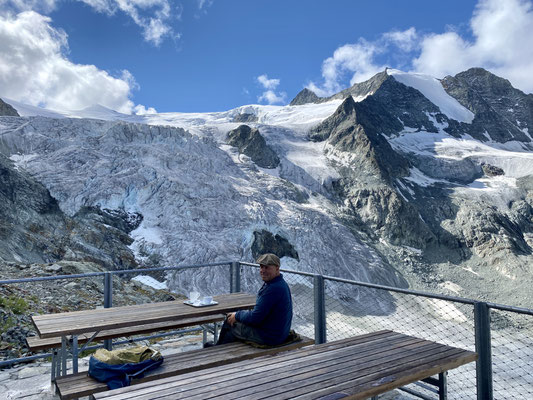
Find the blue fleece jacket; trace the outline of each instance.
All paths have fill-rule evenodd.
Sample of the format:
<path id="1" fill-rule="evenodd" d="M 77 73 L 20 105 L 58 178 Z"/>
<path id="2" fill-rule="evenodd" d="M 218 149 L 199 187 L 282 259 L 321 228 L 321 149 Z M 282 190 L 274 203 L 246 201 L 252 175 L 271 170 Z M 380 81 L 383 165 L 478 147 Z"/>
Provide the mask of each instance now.
<path id="1" fill-rule="evenodd" d="M 282 343 L 287 337 L 289 333 L 292 321 L 292 301 L 289 287 L 283 278 L 282 274 L 268 282 L 265 282 L 258 293 L 255 307 L 251 310 L 241 310 L 236 313 L 236 320 L 240 322 L 256 328 L 259 334 L 266 344 L 275 345 Z"/>

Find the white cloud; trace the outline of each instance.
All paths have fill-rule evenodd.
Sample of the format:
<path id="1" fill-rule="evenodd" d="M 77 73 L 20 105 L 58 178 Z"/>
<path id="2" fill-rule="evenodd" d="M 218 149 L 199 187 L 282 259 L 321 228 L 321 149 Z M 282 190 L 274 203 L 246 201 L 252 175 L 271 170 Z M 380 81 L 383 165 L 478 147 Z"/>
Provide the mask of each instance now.
<path id="1" fill-rule="evenodd" d="M 320 85 L 310 81 L 307 87 L 320 96 L 328 96 L 341 90 L 344 86 L 345 76 L 350 75 L 350 85 L 368 79 L 386 67 L 376 61 L 376 57 L 385 51 L 387 41 L 393 43 L 400 42 L 404 43 L 409 36 L 409 33 L 394 32 L 384 35 L 381 40 L 374 42 L 369 42 L 362 38 L 356 44 L 347 44 L 340 47 L 335 50 L 332 57 L 327 58 L 322 65 L 322 75 L 324 79 L 324 83 Z"/>
<path id="2" fill-rule="evenodd" d="M 181 9 L 178 5 L 173 11 L 170 0 L 76 0 L 91 7 L 97 12 L 106 14 L 111 16 L 118 12 L 122 12 L 129 16 L 143 31 L 143 36 L 145 40 L 159 46 L 165 37 L 179 38 L 180 34 L 174 32 L 171 23 L 174 17 L 176 20 L 180 18 Z M 0 5 L 4 15 L 9 11 L 15 12 L 26 11 L 34 11 L 46 14 L 54 10 L 62 0 L 0 0 Z"/>
<path id="3" fill-rule="evenodd" d="M 306 86 L 320 96 L 327 96 L 339 91 L 347 86 L 347 76 L 350 85 L 367 79 L 387 66 L 405 70 L 429 74 L 439 78 L 449 75 L 453 75 L 472 67 L 483 67 L 495 74 L 510 80 L 514 86 L 526 92 L 533 92 L 533 34 L 533 0 L 479 0 L 470 21 L 472 39 L 465 38 L 452 27 L 446 32 L 421 35 L 412 27 L 403 31 L 384 32 L 377 40 L 370 42 L 361 37 L 355 44 L 346 44 L 336 49 L 331 57 L 324 60 L 322 67 L 323 83 L 309 82 Z"/>
<path id="4" fill-rule="evenodd" d="M 383 34 L 383 39 L 387 42 L 393 43 L 403 51 L 410 51 L 414 49 L 418 45 L 417 41 L 418 35 L 415 28 L 412 27 L 404 31 L 394 31 Z"/>
<path id="5" fill-rule="evenodd" d="M 280 81 L 279 79 L 268 79 L 268 75 L 264 74 L 257 77 L 258 82 L 266 89 L 274 89 L 279 85 Z"/>
<path id="6" fill-rule="evenodd" d="M 150 107 L 147 109 L 145 106 L 141 105 L 136 105 L 133 110 L 136 115 L 156 114 L 157 114 L 156 108 Z"/>
<path id="7" fill-rule="evenodd" d="M 278 87 L 280 83 L 280 79 L 269 79 L 267 75 L 263 74 L 256 78 L 258 82 L 262 85 L 264 89 L 267 89 L 258 97 L 258 101 L 261 102 L 265 101 L 269 104 L 274 104 L 285 103 L 287 96 L 285 92 L 276 93 L 274 90 Z"/>
<path id="8" fill-rule="evenodd" d="M 509 79 L 513 85 L 527 92 L 533 91 L 533 35 L 533 3 L 529 0 L 480 0 L 475 9 L 470 24 L 474 40 L 470 41 L 464 39 L 454 32 L 430 35 L 424 38 L 421 43 L 421 53 L 413 62 L 414 69 L 418 71 L 428 73 L 438 77 L 455 74 L 471 67 L 478 66 L 486 68 L 498 75 Z"/>
<path id="9" fill-rule="evenodd" d="M 12 17 L 0 17 L 0 95 L 17 101 L 58 110 L 69 110 L 80 109 L 97 104 L 125 113 L 130 113 L 136 110 L 147 110 L 142 106 L 135 106 L 129 98 L 132 90 L 138 87 L 133 77 L 128 71 L 122 71 L 121 77 L 114 77 L 92 65 L 74 64 L 65 57 L 64 53 L 68 47 L 66 32 L 51 27 L 49 18 L 32 11 L 26 11 Z"/>
<path id="10" fill-rule="evenodd" d="M 175 38 L 179 38 L 179 34 L 175 34 L 169 22 L 172 16 L 172 8 L 169 0 L 78 0 L 94 8 L 96 11 L 112 15 L 119 11 L 123 12 L 131 18 L 137 25 L 143 29 L 143 35 L 145 40 L 158 46 L 167 35 Z"/>
<path id="11" fill-rule="evenodd" d="M 286 93 L 282 92 L 278 94 L 271 90 L 266 90 L 268 91 L 263 92 L 261 96 L 257 97 L 259 102 L 265 101 L 269 103 L 267 104 L 275 104 L 284 103 L 286 100 Z"/>
<path id="12" fill-rule="evenodd" d="M 197 0 L 198 6 L 199 10 L 210 7 L 213 3 L 213 0 Z"/>
<path id="13" fill-rule="evenodd" d="M 56 7 L 56 3 L 61 0 L 0 0 L 0 8 L 3 14 L 10 12 L 30 11 L 31 10 L 47 13 L 53 11 Z"/>

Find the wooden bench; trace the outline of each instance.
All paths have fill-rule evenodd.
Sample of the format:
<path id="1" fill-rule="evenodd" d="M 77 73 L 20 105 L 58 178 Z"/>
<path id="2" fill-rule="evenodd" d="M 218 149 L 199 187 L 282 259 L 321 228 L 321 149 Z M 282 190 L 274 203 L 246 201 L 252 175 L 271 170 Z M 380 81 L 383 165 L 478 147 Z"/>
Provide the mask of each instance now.
<path id="1" fill-rule="evenodd" d="M 204 316 L 173 321 L 167 321 L 128 327 L 111 329 L 98 332 L 91 342 L 143 334 L 182 328 L 200 325 L 215 324 L 223 321 L 225 316 L 222 314 Z M 31 336 L 26 338 L 28 348 L 33 352 L 50 349 L 53 349 L 52 356 L 51 378 L 52 382 L 57 376 L 61 375 L 61 360 L 59 356 L 59 349 L 62 345 L 62 341 L 61 337 L 46 338 L 42 339 L 37 336 Z M 93 332 L 78 335 L 78 344 L 87 343 L 95 333 Z M 204 336 L 203 340 L 205 343 L 206 335 L 206 329 L 204 326 Z"/>
<path id="2" fill-rule="evenodd" d="M 196 371 L 255 358 L 262 356 L 276 354 L 314 344 L 312 339 L 301 336 L 302 340 L 279 346 L 267 348 L 259 348 L 239 342 L 199 349 L 166 356 L 162 365 L 155 370 L 147 372 L 143 378 L 132 381 L 132 385 Z M 55 382 L 58 393 L 61 399 L 66 400 L 90 395 L 108 390 L 107 385 L 91 378 L 86 371 L 56 378 Z"/>
<path id="3" fill-rule="evenodd" d="M 92 395 L 95 400 L 165 399 L 172 400 L 184 399 L 191 400 L 237 400 L 269 399 L 278 400 L 298 398 L 302 400 L 367 399 L 414 382 L 439 374 L 476 360 L 477 353 L 390 331 L 379 331 L 373 333 L 308 347 L 291 352 L 243 361 L 222 367 L 214 367 L 200 371 L 162 379 Z"/>

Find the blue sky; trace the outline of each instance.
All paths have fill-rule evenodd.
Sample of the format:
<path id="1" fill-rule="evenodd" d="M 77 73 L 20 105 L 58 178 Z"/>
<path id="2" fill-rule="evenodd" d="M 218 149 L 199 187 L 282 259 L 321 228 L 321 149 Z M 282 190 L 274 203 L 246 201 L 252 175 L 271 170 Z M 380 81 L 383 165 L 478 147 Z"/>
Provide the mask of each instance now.
<path id="1" fill-rule="evenodd" d="M 368 78 L 388 66 L 406 71 L 427 73 L 439 78 L 476 66 L 482 66 L 503 77 L 525 92 L 533 92 L 533 11 L 532 0 L 449 0 L 445 1 L 405 0 L 254 1 L 245 0 L 0 0 L 0 96 L 53 109 L 80 109 L 97 103 L 122 112 L 134 113 L 157 112 L 202 112 L 227 110 L 245 104 L 286 104 L 305 86 L 322 95 L 328 95 Z"/>

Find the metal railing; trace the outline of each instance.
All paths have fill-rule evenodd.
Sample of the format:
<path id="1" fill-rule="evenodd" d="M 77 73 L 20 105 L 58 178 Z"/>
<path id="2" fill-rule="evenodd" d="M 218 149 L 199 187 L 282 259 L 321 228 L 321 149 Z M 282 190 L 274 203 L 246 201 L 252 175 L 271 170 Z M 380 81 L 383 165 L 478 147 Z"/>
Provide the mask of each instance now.
<path id="1" fill-rule="evenodd" d="M 314 338 L 316 344 L 382 329 L 388 329 L 478 352 L 479 358 L 475 366 L 467 365 L 450 371 L 448 397 L 460 399 L 474 398 L 481 399 L 533 399 L 533 310 L 455 297 L 397 288 L 306 272 L 282 269 L 284 276 L 290 287 L 294 300 L 294 317 L 293 324 L 300 333 Z M 0 285 L 31 284 L 45 281 L 96 278 L 103 279 L 103 307 L 112 307 L 114 299 L 126 298 L 116 286 L 113 276 L 165 272 L 174 287 L 184 290 L 194 282 L 206 293 L 234 292 L 243 291 L 255 293 L 261 284 L 256 270 L 258 264 L 230 261 L 207 264 L 99 272 L 83 274 L 52 276 L 5 280 L 0 280 Z M 43 354 L 22 358 L 0 361 L 0 367 L 17 362 L 29 361 L 49 354 Z M 420 392 L 407 388 L 409 392 L 428 397 L 423 393 L 433 390 L 426 387 Z M 110 341 L 104 344 L 110 348 Z M 214 279 L 204 279 L 209 275 Z M 219 268 L 223 271 L 212 271 Z"/>

